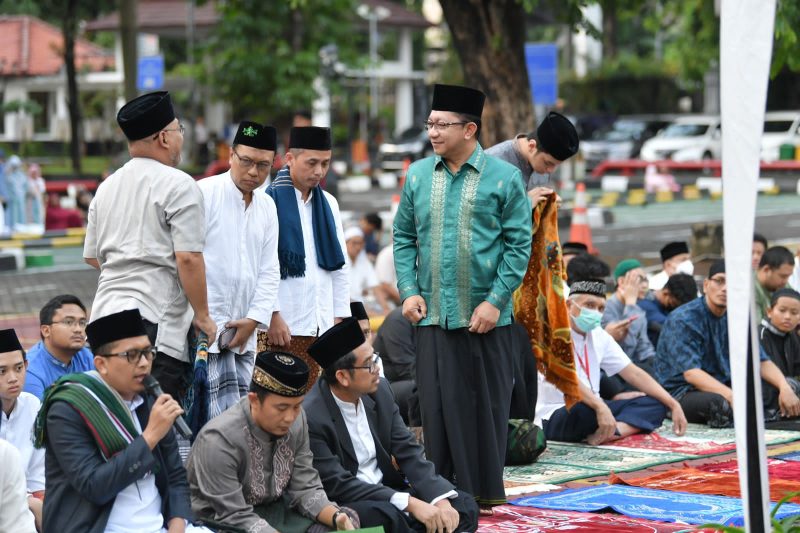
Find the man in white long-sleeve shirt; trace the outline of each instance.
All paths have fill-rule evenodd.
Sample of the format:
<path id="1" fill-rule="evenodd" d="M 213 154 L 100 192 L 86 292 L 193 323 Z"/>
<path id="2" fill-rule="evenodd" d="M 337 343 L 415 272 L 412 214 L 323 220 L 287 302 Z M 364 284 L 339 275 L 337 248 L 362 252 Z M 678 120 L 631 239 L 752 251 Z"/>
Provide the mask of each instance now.
<path id="1" fill-rule="evenodd" d="M 310 368 L 309 387 L 315 382 L 320 372 L 319 367 L 306 353 L 306 349 L 316 337 L 350 314 L 350 301 L 348 271 L 344 257 L 345 244 L 338 202 L 319 185 L 332 160 L 330 128 L 308 127 L 296 127 L 291 129 L 287 164 L 278 173 L 267 191 L 276 204 L 280 227 L 278 250 L 281 277 L 278 300 L 263 347 L 259 342 L 259 351 L 269 343 L 304 359 Z"/>
<path id="2" fill-rule="evenodd" d="M 278 218 L 275 204 L 270 196 L 257 191 L 269 175 L 277 144 L 277 134 L 274 127 L 243 120 L 239 127 L 231 147 L 229 171 L 203 180 L 198 183 L 204 198 L 206 229 L 206 245 L 203 253 L 206 265 L 209 311 L 220 333 L 218 339 L 209 339 L 209 380 L 210 416 L 214 417 L 236 403 L 247 393 L 253 370 L 256 342 L 255 330 L 259 323 L 268 325 L 275 305 L 280 277 L 278 257 Z"/>

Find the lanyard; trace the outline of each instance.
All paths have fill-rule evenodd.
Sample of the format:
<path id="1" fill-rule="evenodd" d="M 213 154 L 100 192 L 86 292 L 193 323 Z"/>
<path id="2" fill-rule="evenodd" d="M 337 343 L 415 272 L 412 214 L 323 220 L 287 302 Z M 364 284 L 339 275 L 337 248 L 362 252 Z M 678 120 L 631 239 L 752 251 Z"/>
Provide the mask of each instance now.
<path id="1" fill-rule="evenodd" d="M 581 367 L 585 374 L 589 383 L 589 388 L 593 391 L 591 380 L 591 375 L 589 369 L 588 346 L 587 348 L 588 342 L 588 338 L 584 346 L 584 351 L 583 349 L 584 355 L 582 360 L 580 357 L 577 358 Z"/>

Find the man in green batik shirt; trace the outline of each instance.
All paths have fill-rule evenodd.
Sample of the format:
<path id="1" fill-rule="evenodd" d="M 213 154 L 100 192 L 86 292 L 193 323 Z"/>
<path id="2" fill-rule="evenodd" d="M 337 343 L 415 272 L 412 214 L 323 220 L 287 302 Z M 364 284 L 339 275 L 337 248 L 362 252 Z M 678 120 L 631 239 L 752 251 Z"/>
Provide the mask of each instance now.
<path id="1" fill-rule="evenodd" d="M 411 164 L 394 224 L 394 257 L 404 316 L 418 327 L 416 334 L 417 380 L 427 456 L 436 466 L 438 473 L 475 497 L 484 508 L 506 502 L 502 479 L 513 378 L 512 293 L 521 283 L 529 261 L 531 238 L 531 209 L 518 168 L 485 154 L 477 140 L 485 94 L 467 87 L 435 85 L 431 115 L 425 123 L 436 155 Z"/>

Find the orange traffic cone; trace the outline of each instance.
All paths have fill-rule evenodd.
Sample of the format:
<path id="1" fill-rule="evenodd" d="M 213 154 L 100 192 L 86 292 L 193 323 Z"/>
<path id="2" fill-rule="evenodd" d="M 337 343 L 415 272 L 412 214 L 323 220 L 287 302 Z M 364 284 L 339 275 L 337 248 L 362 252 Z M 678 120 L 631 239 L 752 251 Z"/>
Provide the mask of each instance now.
<path id="1" fill-rule="evenodd" d="M 407 175 L 408 170 L 410 166 L 411 162 L 410 158 L 406 157 L 403 162 L 402 170 L 398 182 L 399 187 L 401 190 L 404 186 Z"/>
<path id="2" fill-rule="evenodd" d="M 393 220 L 397 212 L 400 201 L 400 194 L 393 194 L 392 197 L 390 211 L 390 215 L 392 220 Z"/>
<path id="3" fill-rule="evenodd" d="M 590 254 L 596 254 L 597 250 L 593 247 L 591 232 L 588 222 L 586 192 L 585 184 L 579 181 L 576 185 L 576 189 L 569 240 L 573 242 L 579 242 L 585 244 Z"/>

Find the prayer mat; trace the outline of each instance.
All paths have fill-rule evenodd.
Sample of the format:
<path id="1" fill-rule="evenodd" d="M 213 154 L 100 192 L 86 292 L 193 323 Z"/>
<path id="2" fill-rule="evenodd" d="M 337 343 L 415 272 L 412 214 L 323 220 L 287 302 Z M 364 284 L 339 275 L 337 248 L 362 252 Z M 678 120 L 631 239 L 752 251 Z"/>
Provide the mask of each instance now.
<path id="1" fill-rule="evenodd" d="M 744 521 L 741 499 L 722 496 L 694 494 L 620 485 L 602 485 L 563 491 L 558 493 L 546 494 L 526 497 L 510 502 L 515 505 L 548 509 L 594 512 L 609 509 L 625 515 L 643 519 L 670 522 L 681 522 L 691 524 L 719 523 L 727 525 L 742 525 Z M 800 514 L 800 505 L 786 502 L 776 513 L 775 518 L 780 519 L 784 517 Z"/>
<path id="2" fill-rule="evenodd" d="M 558 217 L 555 193 L 533 209 L 531 252 L 527 269 L 520 286 L 513 294 L 513 305 L 514 319 L 523 326 L 529 337 L 539 372 L 563 393 L 566 406 L 570 407 L 580 400 L 579 384 L 574 360 L 569 321 L 563 286 L 566 277 L 562 259 L 562 252 L 558 231 Z"/>
<path id="3" fill-rule="evenodd" d="M 541 483 L 531 484 L 519 484 L 512 482 L 504 482 L 506 497 L 526 495 L 531 493 L 548 492 L 556 490 L 560 490 L 564 488 L 559 485 Z"/>
<path id="4" fill-rule="evenodd" d="M 661 434 L 656 431 L 648 434 L 642 433 L 627 436 L 602 447 L 610 449 L 623 449 L 652 450 L 686 454 L 700 456 L 709 456 L 722 454 L 735 450 L 735 443 L 719 444 L 713 441 L 684 436 L 680 437 L 673 434 Z"/>
<path id="5" fill-rule="evenodd" d="M 685 468 L 680 470 L 670 470 L 646 477 L 632 478 L 622 478 L 613 474 L 609 478 L 610 483 L 674 491 L 688 492 L 698 494 L 710 494 L 737 498 L 741 497 L 738 473 L 721 473 L 711 472 L 694 468 Z M 770 493 L 770 499 L 777 502 L 787 495 L 800 490 L 800 478 L 796 478 L 790 481 L 786 479 L 774 479 L 772 475 L 769 483 Z M 789 500 L 800 504 L 800 495 Z"/>
<path id="6" fill-rule="evenodd" d="M 617 472 L 627 472 L 688 459 L 695 457 L 691 455 L 647 450 L 618 450 L 580 444 L 554 442 L 550 441 L 547 450 L 541 454 L 536 464 L 563 465 L 587 468 L 595 471 L 594 476 Z"/>
<path id="7" fill-rule="evenodd" d="M 530 465 L 520 466 L 505 467 L 503 477 L 505 487 L 508 488 L 523 485 L 531 485 L 540 483 L 555 484 L 600 475 L 598 471 L 585 467 L 569 465 L 549 464 L 544 464 L 536 462 Z"/>
<path id="8" fill-rule="evenodd" d="M 775 458 L 780 459 L 786 461 L 791 461 L 800 462 L 800 451 L 796 452 L 790 453 L 783 455 L 778 456 Z"/>
<path id="9" fill-rule="evenodd" d="M 788 480 L 794 483 L 794 491 L 800 491 L 800 462 L 794 461 L 785 461 L 778 458 L 771 457 L 767 459 L 768 473 L 771 480 L 771 485 L 773 480 Z M 739 472 L 737 460 L 733 459 L 725 462 L 707 464 L 696 467 L 701 471 L 712 473 L 738 475 Z"/>
<path id="10" fill-rule="evenodd" d="M 480 516 L 477 533 L 542 533 L 570 531 L 576 533 L 603 533 L 607 532 L 632 533 L 674 533 L 696 530 L 685 525 L 655 522 L 613 514 L 599 514 L 565 511 L 543 510 L 520 506 L 502 505 L 493 508 L 493 516 Z"/>
<path id="11" fill-rule="evenodd" d="M 735 443 L 735 435 L 734 428 L 710 428 L 703 424 L 688 423 L 685 437 L 714 442 L 720 445 Z M 767 445 L 772 445 L 792 442 L 800 439 L 800 431 L 773 430 L 765 429 L 765 441 Z M 672 431 L 672 421 L 666 418 L 661 428 L 657 431 L 662 435 L 675 435 Z"/>

